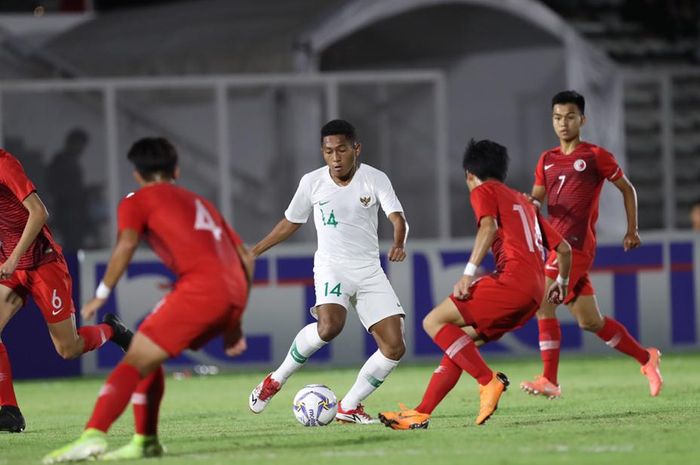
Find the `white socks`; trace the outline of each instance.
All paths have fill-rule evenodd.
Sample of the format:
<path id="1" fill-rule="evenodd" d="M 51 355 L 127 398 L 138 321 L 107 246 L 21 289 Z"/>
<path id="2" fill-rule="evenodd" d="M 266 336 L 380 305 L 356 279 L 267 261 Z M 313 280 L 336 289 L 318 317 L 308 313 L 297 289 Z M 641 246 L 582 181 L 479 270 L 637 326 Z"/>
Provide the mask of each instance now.
<path id="1" fill-rule="evenodd" d="M 292 344 L 290 349 L 283 362 L 271 375 L 272 379 L 279 382 L 280 384 L 284 384 L 288 378 L 304 364 L 308 358 L 328 342 L 322 340 L 318 334 L 317 323 L 314 322 L 306 326 L 299 331 Z"/>
<path id="2" fill-rule="evenodd" d="M 366 362 L 361 369 L 355 383 L 340 403 L 344 411 L 356 409 L 359 403 L 366 398 L 379 387 L 393 370 L 399 363 L 399 361 L 386 358 L 378 349 Z"/>

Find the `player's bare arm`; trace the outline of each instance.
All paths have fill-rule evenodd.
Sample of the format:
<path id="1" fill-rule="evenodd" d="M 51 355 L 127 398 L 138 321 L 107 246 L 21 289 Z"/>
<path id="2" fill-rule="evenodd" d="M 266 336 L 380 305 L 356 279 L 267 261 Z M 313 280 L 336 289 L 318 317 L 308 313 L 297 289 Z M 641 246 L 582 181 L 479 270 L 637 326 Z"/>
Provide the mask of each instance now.
<path id="1" fill-rule="evenodd" d="M 236 248 L 238 255 L 245 270 L 249 288 L 252 284 L 254 271 L 255 259 L 251 251 L 246 248 L 243 244 L 238 244 Z"/>
<path id="2" fill-rule="evenodd" d="M 627 177 L 624 175 L 612 183 L 622 192 L 627 221 L 627 231 L 623 240 L 623 246 L 625 251 L 641 246 L 641 239 L 638 232 L 637 214 L 638 210 L 637 205 L 637 195 L 634 187 Z"/>
<path id="3" fill-rule="evenodd" d="M 388 217 L 394 228 L 393 243 L 388 255 L 389 260 L 393 262 L 401 262 L 406 258 L 405 248 L 409 227 L 402 212 L 392 212 Z"/>
<path id="4" fill-rule="evenodd" d="M 266 237 L 257 243 L 252 249 L 253 257 L 257 257 L 270 248 L 287 239 L 301 227 L 302 223 L 293 223 L 284 218 L 283 218 Z"/>
<path id="5" fill-rule="evenodd" d="M 19 260 L 29 248 L 40 232 L 48 219 L 49 215 L 45 206 L 36 192 L 34 192 L 24 199 L 23 206 L 28 210 L 28 219 L 20 239 L 16 246 L 6 261 L 0 265 L 0 279 L 5 279 L 10 277 L 14 272 Z"/>
<path id="6" fill-rule="evenodd" d="M 545 186 L 541 185 L 533 185 L 531 193 L 528 197 L 529 201 L 539 208 L 541 208 L 541 206 L 544 202 L 546 197 L 546 191 Z"/>
<path id="7" fill-rule="evenodd" d="M 566 298 L 568 291 L 568 282 L 570 274 L 572 251 L 570 244 L 567 241 L 563 240 L 557 246 L 555 250 L 557 254 L 557 262 L 559 265 L 559 278 L 552 283 L 547 292 L 547 301 L 551 303 L 558 304 L 563 303 Z"/>
<path id="8" fill-rule="evenodd" d="M 120 233 L 110 259 L 103 279 L 101 283 L 100 287 L 104 286 L 107 290 L 107 296 L 111 289 L 113 289 L 125 271 L 137 248 L 140 240 L 138 232 L 132 229 L 124 229 Z M 99 308 L 101 308 L 107 300 L 107 297 L 97 295 L 81 309 L 81 314 L 83 318 L 88 319 L 93 317 Z M 98 295 L 100 293 L 98 287 Z"/>
<path id="9" fill-rule="evenodd" d="M 485 216 L 481 218 L 478 230 L 476 236 L 473 249 L 469 260 L 469 264 L 473 264 L 476 268 L 479 266 L 490 249 L 492 244 L 495 239 L 498 230 L 496 218 L 489 216 Z M 465 300 L 469 295 L 469 289 L 475 278 L 474 274 L 469 275 L 466 272 L 454 286 L 453 293 L 456 299 Z"/>

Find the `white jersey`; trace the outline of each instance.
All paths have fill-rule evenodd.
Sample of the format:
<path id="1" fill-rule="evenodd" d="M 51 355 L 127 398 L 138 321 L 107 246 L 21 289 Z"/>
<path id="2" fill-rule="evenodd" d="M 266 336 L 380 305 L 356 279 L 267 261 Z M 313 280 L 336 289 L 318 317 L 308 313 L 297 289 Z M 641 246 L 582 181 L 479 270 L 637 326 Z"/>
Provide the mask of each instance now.
<path id="1" fill-rule="evenodd" d="M 285 213 L 286 219 L 293 223 L 305 223 L 313 210 L 318 242 L 316 257 L 329 261 L 364 260 L 374 260 L 378 262 L 379 253 L 377 229 L 378 225 L 378 209 L 380 205 L 387 217 L 394 212 L 404 212 L 387 175 L 379 170 L 363 163 L 359 167 L 348 185 L 340 186 L 334 182 L 326 165 L 303 176 L 296 192 Z"/>

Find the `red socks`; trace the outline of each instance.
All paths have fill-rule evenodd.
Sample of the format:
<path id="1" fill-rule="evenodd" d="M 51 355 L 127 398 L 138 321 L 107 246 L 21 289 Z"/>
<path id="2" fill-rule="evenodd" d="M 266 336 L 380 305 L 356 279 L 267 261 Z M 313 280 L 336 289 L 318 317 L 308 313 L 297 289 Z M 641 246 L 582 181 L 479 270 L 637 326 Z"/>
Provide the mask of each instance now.
<path id="1" fill-rule="evenodd" d="M 647 363 L 650 356 L 647 350 L 643 347 L 633 338 L 622 324 L 611 318 L 605 316 L 604 321 L 604 325 L 602 329 L 595 334 L 604 341 L 609 346 L 636 359 L 642 365 Z"/>
<path id="2" fill-rule="evenodd" d="M 130 399 L 140 382 L 141 378 L 140 374 L 136 368 L 123 362 L 121 362 L 112 372 L 102 387 L 91 417 L 85 428 L 92 428 L 97 429 L 106 433 L 111 425 L 121 415 L 128 405 Z"/>
<path id="3" fill-rule="evenodd" d="M 112 327 L 103 323 L 97 325 L 80 327 L 77 331 L 80 337 L 82 337 L 84 341 L 83 353 L 94 350 L 102 346 L 106 342 L 111 339 L 113 335 L 113 331 Z"/>
<path id="4" fill-rule="evenodd" d="M 482 386 L 487 384 L 493 379 L 493 373 L 484 361 L 472 339 L 457 326 L 453 324 L 445 324 L 438 332 L 435 336 L 434 341 L 453 362 L 477 380 Z"/>
<path id="5" fill-rule="evenodd" d="M 0 406 L 4 405 L 18 407 L 13 386 L 13 381 L 10 361 L 7 353 L 6 348 L 2 342 L 0 342 Z"/>
<path id="6" fill-rule="evenodd" d="M 560 355 L 561 331 L 560 325 L 558 319 L 554 318 L 538 319 L 539 337 L 539 344 L 541 357 L 543 364 L 543 376 L 549 380 L 553 384 L 558 385 L 558 367 Z"/>
<path id="7" fill-rule="evenodd" d="M 145 378 L 138 384 L 134 393 L 131 398 L 133 408 L 136 434 L 148 436 L 152 436 L 157 434 L 157 428 L 160 404 L 164 393 L 164 379 L 163 368 L 160 367 Z"/>
<path id="8" fill-rule="evenodd" d="M 462 369 L 446 355 L 444 355 L 438 367 L 433 373 L 419 406 L 415 408 L 418 412 L 430 414 L 444 398 L 454 387 L 458 381 L 462 373 Z"/>

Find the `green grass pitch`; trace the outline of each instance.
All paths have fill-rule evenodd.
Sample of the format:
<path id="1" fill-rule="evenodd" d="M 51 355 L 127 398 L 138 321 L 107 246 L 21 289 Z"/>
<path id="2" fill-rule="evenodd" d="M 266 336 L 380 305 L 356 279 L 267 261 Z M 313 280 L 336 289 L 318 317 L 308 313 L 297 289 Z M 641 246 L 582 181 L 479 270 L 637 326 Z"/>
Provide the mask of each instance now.
<path id="1" fill-rule="evenodd" d="M 162 410 L 160 436 L 167 449 L 167 457 L 144 462 L 162 464 L 259 464 L 263 463 L 298 464 L 321 463 L 339 464 L 380 463 L 437 465 L 442 464 L 670 464 L 699 463 L 700 447 L 700 354 L 664 355 L 661 368 L 667 384 L 658 399 L 649 397 L 647 384 L 636 363 L 614 353 L 610 357 L 586 358 L 563 357 L 561 371 L 564 398 L 554 401 L 531 397 L 517 389 L 520 381 L 539 372 L 538 359 L 507 360 L 488 358 L 492 367 L 508 374 L 512 384 L 502 399 L 498 411 L 484 427 L 473 426 L 479 404 L 476 383 L 466 375 L 435 412 L 429 430 L 393 431 L 380 424 L 366 426 L 334 424 L 320 428 L 305 428 L 297 423 L 291 412 L 291 400 L 298 389 L 307 383 L 325 383 L 342 396 L 355 379 L 356 369 L 321 370 L 310 366 L 294 375 L 261 416 L 248 412 L 247 395 L 265 373 L 249 372 L 180 380 L 168 377 Z M 93 378 L 42 382 L 17 382 L 16 388 L 28 426 L 23 434 L 0 434 L 0 465 L 38 464 L 45 453 L 77 437 L 91 412 L 102 379 Z M 366 403 L 368 412 L 395 409 L 398 400 L 415 407 L 435 365 L 400 366 Z M 123 445 L 132 435 L 132 415 L 129 409 L 111 430 L 109 437 L 111 447 Z"/>

